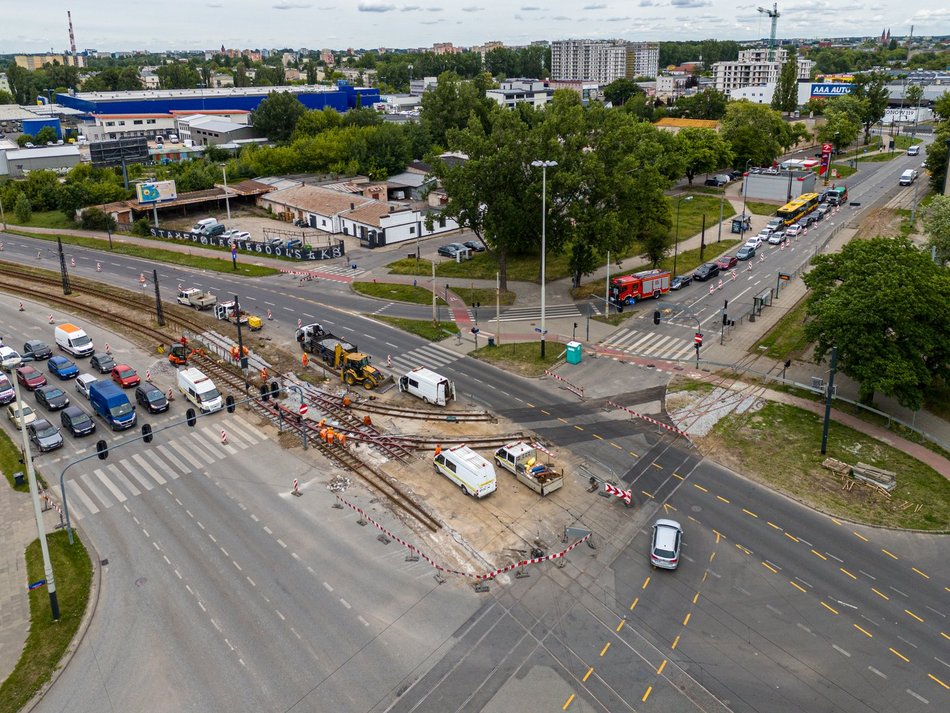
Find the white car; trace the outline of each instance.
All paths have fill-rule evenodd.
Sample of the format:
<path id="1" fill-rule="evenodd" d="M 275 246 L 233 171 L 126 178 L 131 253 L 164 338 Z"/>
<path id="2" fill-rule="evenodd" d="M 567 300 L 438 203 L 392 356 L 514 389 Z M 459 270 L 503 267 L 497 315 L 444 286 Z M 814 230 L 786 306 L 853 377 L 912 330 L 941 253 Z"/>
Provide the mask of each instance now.
<path id="1" fill-rule="evenodd" d="M 76 379 L 76 388 L 78 392 L 88 399 L 89 397 L 89 389 L 90 385 L 98 380 L 95 376 L 88 374 L 79 374 Z"/>
<path id="2" fill-rule="evenodd" d="M 754 236 L 747 240 L 744 245 L 745 247 L 749 247 L 754 249 L 758 249 L 764 241 L 763 236 L 759 235 L 758 236 Z"/>
<path id="3" fill-rule="evenodd" d="M 17 351 L 8 346 L 0 346 L 0 362 L 5 370 L 10 371 L 21 363 L 21 356 Z"/>
<path id="4" fill-rule="evenodd" d="M 28 425 L 34 422 L 37 418 L 35 413 L 31 407 L 23 402 L 21 401 L 9 404 L 7 408 L 8 417 L 18 430 L 22 429 L 23 425 Z"/>
<path id="5" fill-rule="evenodd" d="M 793 238 L 798 236 L 803 230 L 803 226 L 799 223 L 795 223 L 787 228 L 785 233 L 787 238 Z"/>
<path id="6" fill-rule="evenodd" d="M 772 245 L 779 245 L 786 241 L 786 235 L 784 231 L 776 231 L 770 235 L 768 239 L 768 243 Z"/>

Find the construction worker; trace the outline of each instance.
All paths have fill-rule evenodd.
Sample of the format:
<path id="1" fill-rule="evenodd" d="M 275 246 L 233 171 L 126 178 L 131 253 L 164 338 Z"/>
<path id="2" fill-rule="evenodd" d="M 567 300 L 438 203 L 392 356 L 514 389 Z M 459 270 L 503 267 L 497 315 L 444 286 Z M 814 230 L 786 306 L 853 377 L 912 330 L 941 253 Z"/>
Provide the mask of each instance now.
<path id="1" fill-rule="evenodd" d="M 372 426 L 372 420 L 370 416 L 369 415 L 365 415 L 363 419 L 363 424 L 366 426 Z"/>
<path id="2" fill-rule="evenodd" d="M 304 368 L 308 367 L 309 361 L 309 357 L 307 353 L 303 352 L 302 354 L 301 361 Z"/>
<path id="3" fill-rule="evenodd" d="M 439 456 L 441 454 L 442 450 L 441 445 L 439 444 L 438 443 L 435 449 L 435 456 Z"/>
<path id="4" fill-rule="evenodd" d="M 346 447 L 346 434 L 342 432 L 338 434 L 339 442 L 341 447 L 344 448 Z"/>
<path id="5" fill-rule="evenodd" d="M 332 429 L 328 429 L 327 434 L 327 444 L 331 446 L 332 446 L 334 441 L 335 437 L 334 431 Z"/>
<path id="6" fill-rule="evenodd" d="M 321 427 L 320 431 L 319 432 L 319 436 L 321 441 L 326 441 L 327 439 L 327 430 L 325 427 Z"/>
<path id="7" fill-rule="evenodd" d="M 345 408 L 349 407 L 351 403 L 350 397 L 345 395 L 342 402 L 344 407 Z"/>
<path id="8" fill-rule="evenodd" d="M 262 382 L 266 382 L 266 381 L 268 377 L 268 373 L 266 367 L 262 367 L 260 373 L 261 378 Z"/>

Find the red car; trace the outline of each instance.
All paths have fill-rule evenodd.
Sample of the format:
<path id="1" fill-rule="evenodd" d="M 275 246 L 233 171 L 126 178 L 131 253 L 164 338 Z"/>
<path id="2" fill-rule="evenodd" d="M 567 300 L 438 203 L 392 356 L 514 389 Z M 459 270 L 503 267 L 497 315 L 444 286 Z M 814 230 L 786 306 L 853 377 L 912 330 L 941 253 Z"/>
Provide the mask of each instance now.
<path id="1" fill-rule="evenodd" d="M 47 385 L 47 379 L 43 374 L 31 366 L 25 365 L 16 369 L 16 377 L 20 384 L 29 391 L 33 391 L 39 387 Z"/>
<path id="2" fill-rule="evenodd" d="M 112 368 L 111 374 L 112 379 L 123 388 L 130 388 L 139 385 L 140 379 L 136 371 L 130 366 L 126 364 L 118 364 Z"/>
<path id="3" fill-rule="evenodd" d="M 732 255 L 724 255 L 717 260 L 716 263 L 719 266 L 720 270 L 727 270 L 737 265 L 738 260 L 736 256 Z"/>

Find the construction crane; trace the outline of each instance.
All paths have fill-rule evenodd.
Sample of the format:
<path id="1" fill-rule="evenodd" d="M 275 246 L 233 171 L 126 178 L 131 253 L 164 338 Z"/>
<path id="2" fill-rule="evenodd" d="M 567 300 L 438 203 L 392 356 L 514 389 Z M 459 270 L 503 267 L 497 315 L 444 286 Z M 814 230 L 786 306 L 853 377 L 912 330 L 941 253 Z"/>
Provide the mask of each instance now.
<path id="1" fill-rule="evenodd" d="M 760 7 L 757 8 L 758 12 L 768 15 L 771 19 L 771 30 L 768 54 L 768 62 L 775 62 L 775 49 L 777 25 L 777 19 L 781 16 L 777 9 L 777 3 L 774 3 L 771 11 L 766 8 Z"/>

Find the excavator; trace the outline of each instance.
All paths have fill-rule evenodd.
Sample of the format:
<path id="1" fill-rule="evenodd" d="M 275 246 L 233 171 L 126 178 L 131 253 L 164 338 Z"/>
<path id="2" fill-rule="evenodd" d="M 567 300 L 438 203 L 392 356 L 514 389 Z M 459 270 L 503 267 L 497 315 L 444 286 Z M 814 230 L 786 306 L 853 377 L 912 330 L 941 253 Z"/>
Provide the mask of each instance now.
<path id="1" fill-rule="evenodd" d="M 370 356 L 364 353 L 353 351 L 348 353 L 342 345 L 338 343 L 335 348 L 332 366 L 340 370 L 342 380 L 351 386 L 360 383 L 367 391 L 378 387 L 382 382 L 384 377 L 381 372 L 370 364 Z"/>
<path id="2" fill-rule="evenodd" d="M 187 365 L 189 357 L 202 352 L 189 346 L 188 341 L 184 336 L 178 341 L 180 342 L 171 345 L 168 351 L 168 359 L 171 364 L 175 366 L 183 366 Z"/>

